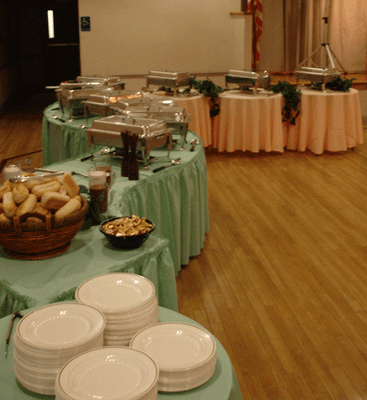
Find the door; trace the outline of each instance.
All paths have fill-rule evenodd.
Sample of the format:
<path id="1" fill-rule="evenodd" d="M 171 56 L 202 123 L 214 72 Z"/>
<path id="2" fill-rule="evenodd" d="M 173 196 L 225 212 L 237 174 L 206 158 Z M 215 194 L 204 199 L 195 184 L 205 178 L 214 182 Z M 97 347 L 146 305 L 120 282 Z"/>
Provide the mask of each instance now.
<path id="1" fill-rule="evenodd" d="M 45 69 L 45 80 L 46 86 L 58 86 L 61 82 L 74 79 L 80 75 L 80 63 L 78 9 L 78 0 L 43 0 L 42 5 L 42 11 L 45 22 L 45 53 L 44 57 Z"/>

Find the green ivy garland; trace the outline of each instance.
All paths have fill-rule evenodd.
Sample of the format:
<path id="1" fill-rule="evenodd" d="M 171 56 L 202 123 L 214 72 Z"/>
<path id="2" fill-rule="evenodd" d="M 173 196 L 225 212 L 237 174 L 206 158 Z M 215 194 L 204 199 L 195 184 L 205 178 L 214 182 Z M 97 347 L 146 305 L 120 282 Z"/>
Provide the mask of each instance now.
<path id="1" fill-rule="evenodd" d="M 339 77 L 336 80 L 326 83 L 325 88 L 336 91 L 339 91 L 348 92 L 351 87 L 352 87 L 354 78 L 350 79 Z M 320 87 L 321 90 L 321 83 L 317 83 L 317 87 Z"/>
<path id="2" fill-rule="evenodd" d="M 288 82 L 286 81 L 279 81 L 278 84 L 271 86 L 270 90 L 276 93 L 281 93 L 283 96 L 285 101 L 282 112 L 282 118 L 283 122 L 287 122 L 292 125 L 295 125 L 295 121 L 299 113 L 299 105 L 301 98 L 301 91 Z M 296 111 L 296 115 L 292 115 L 292 110 Z"/>
<path id="3" fill-rule="evenodd" d="M 219 114 L 220 110 L 219 101 L 219 94 L 225 90 L 217 85 L 207 77 L 205 80 L 198 80 L 194 77 L 192 77 L 189 84 L 189 88 L 184 91 L 184 93 L 190 92 L 191 88 L 193 88 L 197 90 L 205 96 L 210 98 L 210 117 L 213 117 Z"/>

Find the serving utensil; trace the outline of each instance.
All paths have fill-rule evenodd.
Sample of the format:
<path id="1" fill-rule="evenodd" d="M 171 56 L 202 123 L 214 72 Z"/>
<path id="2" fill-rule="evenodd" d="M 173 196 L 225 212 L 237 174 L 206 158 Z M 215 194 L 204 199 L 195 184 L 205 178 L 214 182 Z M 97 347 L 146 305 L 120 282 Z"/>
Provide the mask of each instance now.
<path id="1" fill-rule="evenodd" d="M 12 314 L 12 316 L 9 327 L 8 332 L 6 337 L 5 350 L 5 358 L 7 358 L 8 353 L 8 349 L 10 341 L 10 339 L 15 318 L 20 317 L 18 318 L 22 318 L 23 316 L 23 314 L 16 310 L 14 310 Z"/>
<path id="2" fill-rule="evenodd" d="M 90 159 L 98 155 L 103 155 L 108 154 L 114 151 L 111 147 L 106 147 L 106 148 L 101 150 L 101 151 L 95 153 L 91 153 L 93 154 L 81 158 L 80 161 L 85 161 Z"/>
<path id="3" fill-rule="evenodd" d="M 200 143 L 199 142 L 197 139 L 192 139 L 190 143 L 191 143 L 191 147 L 190 150 L 192 153 L 195 149 L 195 145 Z"/>
<path id="4" fill-rule="evenodd" d="M 181 158 L 176 158 L 178 159 L 170 160 L 172 161 L 168 164 L 164 166 L 162 166 L 153 170 L 152 172 L 158 172 L 164 169 L 174 165 L 179 165 L 181 161 Z"/>
<path id="5" fill-rule="evenodd" d="M 66 120 L 56 115 L 52 115 L 52 118 L 59 120 L 62 122 L 66 122 Z"/>
<path id="6" fill-rule="evenodd" d="M 84 174 L 74 171 L 73 172 L 72 170 L 71 175 L 78 175 L 83 177 L 88 178 L 88 175 Z"/>
<path id="7" fill-rule="evenodd" d="M 9 180 L 11 183 L 24 182 L 32 180 L 36 180 L 48 178 L 54 176 L 58 176 L 63 175 L 66 173 L 63 171 L 54 171 L 56 172 L 42 174 L 33 176 L 22 176 L 20 175 L 14 178 L 10 178 Z"/>

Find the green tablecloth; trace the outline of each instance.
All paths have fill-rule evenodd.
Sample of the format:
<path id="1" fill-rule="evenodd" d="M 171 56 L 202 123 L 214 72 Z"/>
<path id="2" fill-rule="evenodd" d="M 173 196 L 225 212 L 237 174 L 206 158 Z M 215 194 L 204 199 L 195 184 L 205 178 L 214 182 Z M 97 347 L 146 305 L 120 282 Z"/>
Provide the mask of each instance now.
<path id="1" fill-rule="evenodd" d="M 170 154 L 170 159 L 182 158 L 181 164 L 166 169 L 157 173 L 151 172 L 155 168 L 167 164 L 167 150 L 151 150 L 151 156 L 160 157 L 159 161 L 152 162 L 149 171 L 140 166 L 139 181 L 131 181 L 120 176 L 120 159 L 113 159 L 109 156 L 99 156 L 97 160 L 111 164 L 117 175 L 116 181 L 113 186 L 114 202 L 107 212 L 112 215 L 130 215 L 134 214 L 147 217 L 155 222 L 157 234 L 169 240 L 169 246 L 177 274 L 182 265 L 188 264 L 190 257 L 199 255 L 204 243 L 206 233 L 209 231 L 209 221 L 206 166 L 205 154 L 200 138 L 194 133 L 188 130 L 186 147 L 186 151 L 180 151 L 178 146 Z M 84 154 L 90 154 L 90 150 L 86 146 L 87 139 L 86 132 L 78 126 L 76 121 L 63 123 L 51 117 L 51 106 L 45 110 L 43 137 L 45 160 L 58 159 L 58 149 L 61 159 L 68 150 L 72 157 L 79 157 L 72 160 L 63 161 L 47 165 L 47 168 L 64 170 L 69 172 L 74 171 L 86 174 L 89 168 L 93 165 L 93 161 L 89 160 L 84 162 L 80 162 L 81 150 L 85 148 Z M 200 140 L 194 151 L 190 151 L 190 143 L 192 139 Z M 77 182 L 88 186 L 88 182 L 85 178 L 74 175 Z M 54 145 L 54 151 L 50 153 L 50 144 Z M 60 128 L 62 138 L 58 138 Z M 70 149 L 74 145 L 78 147 Z M 84 123 L 85 119 L 79 122 Z"/>
<path id="2" fill-rule="evenodd" d="M 168 241 L 152 233 L 147 240 L 140 248 L 126 251 L 113 248 L 100 232 L 98 226 L 94 226 L 80 231 L 72 241 L 69 249 L 65 252 L 52 258 L 41 260 L 23 260 L 9 257 L 0 247 L 0 318 L 10 314 L 14 309 L 21 310 L 58 301 L 74 299 L 75 290 L 82 282 L 96 275 L 115 272 L 127 272 L 136 273 L 150 279 L 154 284 L 160 305 L 178 311 L 177 295 L 174 266 L 168 247 Z"/>
<path id="3" fill-rule="evenodd" d="M 63 116 L 58 106 L 58 103 L 54 103 L 46 108 L 44 111 L 43 125 L 42 130 L 43 154 L 43 165 L 46 165 L 64 160 L 75 158 L 82 154 L 101 149 L 104 146 L 94 145 L 90 149 L 87 138 L 87 133 L 82 129 L 81 125 L 87 124 L 91 125 L 94 118 L 88 118 L 88 122 L 84 119 L 75 119 L 69 122 L 67 111 L 65 116 Z M 58 119 L 52 118 L 55 116 L 64 119 L 64 122 Z"/>
<path id="4" fill-rule="evenodd" d="M 203 385 L 195 389 L 177 393 L 158 393 L 158 400 L 168 399 L 175 400 L 242 400 L 240 389 L 236 375 L 228 355 L 220 342 L 216 338 L 217 350 L 217 363 L 215 371 L 211 379 Z M 14 326 L 9 347 L 8 359 L 0 355 L 0 399 L 13 400 L 54 399 L 54 396 L 46 396 L 38 395 L 27 390 L 18 383 L 15 377 L 13 369 L 14 362 L 13 355 L 14 333 L 19 320 L 17 319 Z M 159 322 L 182 322 L 200 326 L 198 323 L 174 311 L 159 307 Z M 10 316 L 0 319 L 0 331 L 1 345 L 4 350 L 5 340 L 10 321 Z M 24 313 L 27 313 L 32 310 L 28 310 Z"/>

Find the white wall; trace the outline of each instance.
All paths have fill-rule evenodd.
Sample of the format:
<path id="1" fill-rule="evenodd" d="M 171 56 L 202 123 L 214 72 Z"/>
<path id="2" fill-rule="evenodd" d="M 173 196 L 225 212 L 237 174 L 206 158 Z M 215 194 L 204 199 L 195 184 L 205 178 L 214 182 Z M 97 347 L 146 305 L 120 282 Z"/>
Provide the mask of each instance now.
<path id="1" fill-rule="evenodd" d="M 183 71 L 193 73 L 226 72 L 230 69 L 243 69 L 245 65 L 245 33 L 244 18 L 239 19 L 231 17 L 230 12 L 240 11 L 240 0 L 219 1 L 215 0 L 162 0 L 158 1 L 144 0 L 79 0 L 79 15 L 91 17 L 91 32 L 80 32 L 81 64 L 82 74 L 145 75 L 151 70 L 164 70 Z"/>

